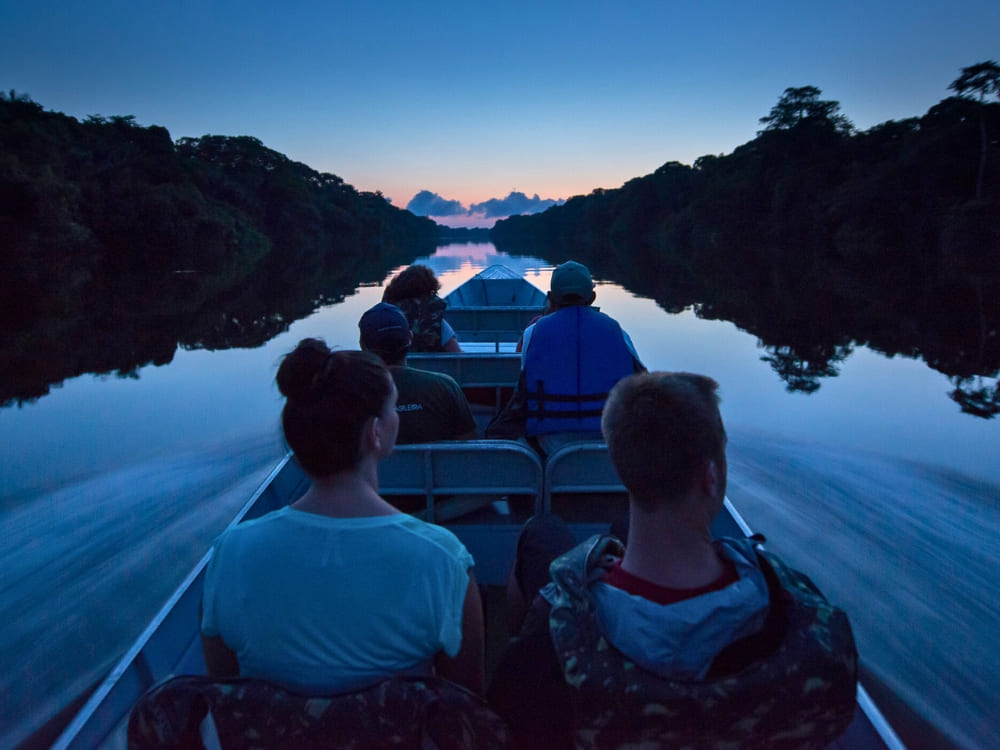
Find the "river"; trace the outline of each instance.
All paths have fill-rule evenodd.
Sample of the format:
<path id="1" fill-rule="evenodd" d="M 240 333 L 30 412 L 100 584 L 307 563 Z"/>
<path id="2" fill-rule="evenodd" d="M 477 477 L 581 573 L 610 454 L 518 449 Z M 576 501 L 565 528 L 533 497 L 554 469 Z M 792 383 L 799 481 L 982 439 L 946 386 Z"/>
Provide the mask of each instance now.
<path id="1" fill-rule="evenodd" d="M 850 614 L 865 668 L 956 747 L 1000 747 L 1000 720 L 993 708 L 1000 683 L 1000 652 L 993 643 L 1000 612 L 1000 554 L 994 540 L 1000 527 L 1000 422 L 964 415 L 948 397 L 949 379 L 915 359 L 885 357 L 858 346 L 814 394 L 790 393 L 766 361 L 757 338 L 724 321 L 700 319 L 691 309 L 672 314 L 614 284 L 599 285 L 597 305 L 623 323 L 648 368 L 703 372 L 718 379 L 730 438 L 730 497 L 748 522 Z M 0 747 L 20 743 L 102 674 L 133 639 L 281 454 L 278 393 L 272 382 L 278 361 L 301 337 L 322 336 L 331 344 L 355 349 L 359 315 L 381 297 L 381 288 L 364 286 L 338 304 L 325 306 L 257 349 L 177 351 L 169 366 L 141 368 L 136 377 L 89 376 L 75 377 L 36 402 L 0 410 L 0 530 L 3 577 L 0 593 Z M 537 258 L 504 256 L 488 243 L 443 246 L 430 259 L 446 294 L 487 264 L 502 261 L 545 290 L 552 267 Z"/>

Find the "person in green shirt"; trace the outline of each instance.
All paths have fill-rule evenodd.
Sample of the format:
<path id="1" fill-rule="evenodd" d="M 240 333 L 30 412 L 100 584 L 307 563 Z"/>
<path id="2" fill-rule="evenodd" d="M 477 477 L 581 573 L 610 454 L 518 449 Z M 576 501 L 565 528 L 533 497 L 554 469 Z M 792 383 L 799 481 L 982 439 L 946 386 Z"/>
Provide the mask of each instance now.
<path id="1" fill-rule="evenodd" d="M 448 375 L 421 370 L 406 365 L 406 356 L 412 341 L 412 334 L 405 315 L 397 306 L 382 302 L 365 312 L 359 322 L 361 348 L 379 356 L 389 369 L 399 394 L 396 408 L 400 423 L 397 443 L 402 444 L 432 442 L 440 440 L 465 440 L 478 438 L 476 425 L 468 402 L 458 383 Z"/>

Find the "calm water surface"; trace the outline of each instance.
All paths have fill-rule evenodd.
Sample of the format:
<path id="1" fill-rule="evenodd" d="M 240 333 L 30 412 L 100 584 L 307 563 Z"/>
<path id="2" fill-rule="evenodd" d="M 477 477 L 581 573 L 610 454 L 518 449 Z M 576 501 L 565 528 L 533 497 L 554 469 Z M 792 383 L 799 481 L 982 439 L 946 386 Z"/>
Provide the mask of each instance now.
<path id="1" fill-rule="evenodd" d="M 912 707 L 962 747 L 1000 747 L 1000 721 L 994 709 L 1000 686 L 1000 650 L 993 644 L 1000 608 L 1000 553 L 994 540 L 1000 527 L 1000 422 L 963 415 L 948 397 L 949 380 L 917 360 L 887 358 L 859 348 L 814 395 L 791 394 L 765 361 L 756 339 L 727 322 L 699 320 L 690 310 L 673 315 L 615 285 L 600 285 L 597 303 L 627 329 L 647 367 L 707 373 L 719 380 L 730 441 L 730 496 L 753 527 L 769 536 L 771 546 L 805 571 L 851 616 L 864 663 Z M 142 368 L 137 379 L 85 376 L 69 381 L 36 403 L 0 410 L 0 570 L 0 623 L 0 747 L 16 744 L 102 675 L 145 624 L 283 451 L 278 430 L 279 397 L 272 382 L 278 359 L 304 336 L 320 336 L 332 345 L 356 349 L 360 313 L 380 299 L 382 288 L 369 287 L 292 325 L 288 332 L 253 350 L 178 351 L 170 366 Z M 545 290 L 552 267 L 534 258 L 500 256 L 489 243 L 444 246 L 430 259 L 446 294 L 490 262 L 503 262 Z"/>

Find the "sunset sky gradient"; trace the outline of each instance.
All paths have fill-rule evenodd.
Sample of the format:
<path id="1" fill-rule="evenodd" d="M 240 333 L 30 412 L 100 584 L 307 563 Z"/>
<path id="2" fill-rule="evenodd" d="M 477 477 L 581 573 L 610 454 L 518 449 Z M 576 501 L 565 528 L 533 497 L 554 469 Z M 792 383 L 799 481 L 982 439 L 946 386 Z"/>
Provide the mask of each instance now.
<path id="1" fill-rule="evenodd" d="M 754 137 L 760 122 L 787 86 L 815 85 L 859 128 L 921 114 L 949 94 L 947 87 L 965 65 L 1000 57 L 1000 4 L 997 0 L 847 1 L 835 3 L 642 0 L 619 2 L 405 2 L 210 0 L 39 0 L 31 3 L 0 0 L 0 87 L 27 94 L 46 108 L 82 118 L 88 115 L 134 115 L 141 125 L 164 125 L 174 138 L 211 134 L 256 136 L 267 146 L 321 171 L 335 173 L 360 190 L 379 190 L 402 208 L 422 190 L 467 208 L 520 191 L 528 198 L 563 199 L 601 187 L 614 188 L 671 160 L 691 164 L 699 155 L 728 153 Z"/>

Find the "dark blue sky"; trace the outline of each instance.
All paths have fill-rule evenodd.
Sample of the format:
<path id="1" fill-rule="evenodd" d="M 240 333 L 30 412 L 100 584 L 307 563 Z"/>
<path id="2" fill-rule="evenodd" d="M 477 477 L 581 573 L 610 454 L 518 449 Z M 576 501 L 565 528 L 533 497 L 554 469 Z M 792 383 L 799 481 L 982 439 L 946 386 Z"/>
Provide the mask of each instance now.
<path id="1" fill-rule="evenodd" d="M 379 190 L 403 207 L 422 189 L 466 207 L 518 192 L 550 200 L 617 186 L 672 159 L 689 164 L 700 155 L 726 153 L 755 136 L 759 123 L 787 86 L 815 85 L 860 128 L 922 113 L 949 93 L 947 87 L 963 66 L 1000 57 L 1000 4 L 997 0 L 849 1 L 835 3 L 668 0 L 480 3 L 471 2 L 325 1 L 123 0 L 0 0 L 0 87 L 26 93 L 47 108 L 73 115 L 134 115 L 140 123 L 165 125 L 174 138 L 207 134 L 254 135 L 270 147 L 322 171 L 334 172 L 361 190 Z"/>

